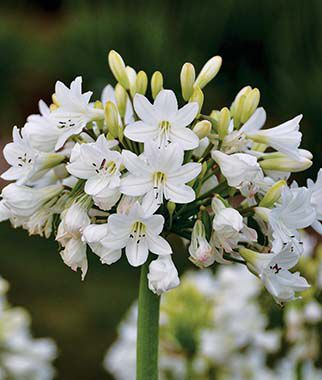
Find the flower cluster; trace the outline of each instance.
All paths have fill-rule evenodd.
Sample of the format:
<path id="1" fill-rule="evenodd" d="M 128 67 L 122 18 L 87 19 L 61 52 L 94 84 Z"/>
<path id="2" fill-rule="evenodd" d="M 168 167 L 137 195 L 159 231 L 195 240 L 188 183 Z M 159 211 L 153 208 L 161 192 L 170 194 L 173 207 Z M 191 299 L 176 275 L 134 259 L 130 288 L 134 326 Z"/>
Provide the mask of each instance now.
<path id="1" fill-rule="evenodd" d="M 27 312 L 23 309 L 19 307 L 11 307 L 6 298 L 6 293 L 8 289 L 8 284 L 4 279 L 0 278 L 0 350 L 0 379 L 25 380 L 49 380 L 54 378 L 55 372 L 51 362 L 56 358 L 56 344 L 50 339 L 35 339 L 31 336 L 30 327 L 30 318 Z"/>
<path id="2" fill-rule="evenodd" d="M 214 378 L 221 380 L 235 379 L 246 380 L 264 379 L 269 380 L 280 378 L 294 380 L 299 377 L 307 379 L 319 379 L 322 375 L 322 370 L 319 366 L 320 348 L 320 324 L 322 320 L 322 309 L 320 303 L 320 289 L 314 285 L 314 292 L 310 289 L 300 302 L 287 304 L 280 316 L 276 316 L 276 305 L 265 297 L 260 280 L 248 275 L 247 270 L 240 266 L 221 266 L 214 275 L 208 270 L 200 272 L 189 272 L 183 276 L 181 286 L 173 292 L 165 294 L 161 302 L 160 360 L 159 377 L 163 380 L 177 380 L 185 378 L 196 378 L 203 380 Z M 120 326 L 118 338 L 108 351 L 104 360 L 104 367 L 118 380 L 134 380 L 135 362 L 137 303 L 135 303 Z M 315 260 L 311 255 L 308 236 L 304 236 L 304 249 L 310 253 L 309 260 Z M 274 328 L 270 327 L 268 316 L 275 312 Z M 316 273 L 309 277 L 313 284 L 319 281 Z M 300 264 L 308 264 L 307 259 L 303 257 Z"/>
<path id="3" fill-rule="evenodd" d="M 152 103 L 146 96 L 149 82 L 146 73 L 127 66 L 117 52 L 111 51 L 108 58 L 111 70 L 118 83 L 113 88 L 110 84 L 105 87 L 99 100 L 91 101 L 92 92 L 82 92 L 82 77 L 77 77 L 68 88 L 58 80 L 50 107 L 40 100 L 40 114 L 29 116 L 24 128 L 13 128 L 13 141 L 4 148 L 4 156 L 10 167 L 1 177 L 12 182 L 1 191 L 0 220 L 10 220 L 14 227 L 22 226 L 32 234 L 38 234 L 46 237 L 55 234 L 63 261 L 74 270 L 81 269 L 83 279 L 88 269 L 87 246 L 106 264 L 111 265 L 125 255 L 130 265 L 137 267 L 150 262 L 148 277 L 149 287 L 156 295 L 179 285 L 178 273 L 172 258 L 173 251 L 167 239 L 170 234 L 176 234 L 188 241 L 190 260 L 202 269 L 216 263 L 228 264 L 234 261 L 244 264 L 263 281 L 267 289 L 279 304 L 296 298 L 295 293 L 310 287 L 304 277 L 290 271 L 297 263 L 303 251 L 299 230 L 311 226 L 322 233 L 322 171 L 315 183 L 309 179 L 308 187 L 300 187 L 294 182 L 286 183 L 291 173 L 307 169 L 312 163 L 312 154 L 301 148 L 300 115 L 275 127 L 263 129 L 266 119 L 266 111 L 259 106 L 260 94 L 258 89 L 245 86 L 236 96 L 230 107 L 212 110 L 209 114 L 203 113 L 204 87 L 218 74 L 222 61 L 218 56 L 211 58 L 196 77 L 194 65 L 187 63 L 183 65 L 180 76 L 182 104 L 172 90 L 164 89 L 163 74 L 155 71 L 150 80 Z M 158 257 L 151 261 L 150 252 Z"/>

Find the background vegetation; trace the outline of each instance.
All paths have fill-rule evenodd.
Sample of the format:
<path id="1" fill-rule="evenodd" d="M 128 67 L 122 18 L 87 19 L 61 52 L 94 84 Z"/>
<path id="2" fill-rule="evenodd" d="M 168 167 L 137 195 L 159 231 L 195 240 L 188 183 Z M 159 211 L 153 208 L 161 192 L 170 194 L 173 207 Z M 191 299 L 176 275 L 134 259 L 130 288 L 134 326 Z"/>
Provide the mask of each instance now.
<path id="1" fill-rule="evenodd" d="M 303 112 L 304 147 L 309 149 L 315 154 L 315 164 L 306 174 L 314 177 L 322 162 L 321 148 L 322 84 L 322 2 L 318 0 L 273 0 L 267 1 L 245 0 L 205 0 L 198 2 L 191 0 L 165 0 L 161 2 L 135 1 L 87 1 L 83 0 L 55 1 L 3 1 L 0 5 L 0 144 L 8 140 L 14 124 L 22 126 L 27 115 L 37 112 L 37 99 L 49 100 L 57 78 L 68 83 L 77 75 L 83 75 L 86 90 L 94 88 L 98 97 L 104 84 L 114 81 L 107 67 L 107 51 L 112 48 L 120 52 L 131 66 L 145 70 L 150 74 L 157 69 L 164 74 L 166 87 L 178 89 L 181 65 L 188 60 L 198 68 L 215 53 L 223 56 L 224 64 L 221 73 L 207 90 L 206 111 L 230 104 L 238 90 L 246 84 L 261 88 L 262 104 L 268 112 L 271 126 Z M 111 268 L 102 265 L 90 254 L 90 270 L 84 283 L 63 264 L 57 253 L 55 242 L 34 238 L 28 238 L 25 232 L 12 230 L 6 223 L 0 227 L 1 252 L 0 257 L 0 273 L 12 283 L 11 299 L 14 303 L 25 305 L 33 315 L 35 334 L 55 337 L 61 352 L 57 365 L 60 379 L 109 379 L 100 367 L 104 352 L 114 338 L 116 325 L 132 300 L 136 297 L 138 272 L 122 261 Z M 179 245 L 177 259 L 184 271 L 185 253 Z"/>

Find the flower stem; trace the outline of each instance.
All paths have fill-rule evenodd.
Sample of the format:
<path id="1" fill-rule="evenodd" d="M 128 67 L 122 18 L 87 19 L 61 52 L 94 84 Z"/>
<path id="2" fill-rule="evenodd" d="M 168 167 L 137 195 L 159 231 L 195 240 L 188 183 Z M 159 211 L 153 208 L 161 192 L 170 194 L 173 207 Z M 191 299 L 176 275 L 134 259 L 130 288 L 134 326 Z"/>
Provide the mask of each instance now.
<path id="1" fill-rule="evenodd" d="M 158 380 L 158 358 L 159 336 L 159 319 L 160 297 L 154 294 L 149 290 L 147 276 L 148 272 L 149 260 L 141 267 L 141 272 L 139 292 L 137 336 L 137 374 L 136 380 Z"/>

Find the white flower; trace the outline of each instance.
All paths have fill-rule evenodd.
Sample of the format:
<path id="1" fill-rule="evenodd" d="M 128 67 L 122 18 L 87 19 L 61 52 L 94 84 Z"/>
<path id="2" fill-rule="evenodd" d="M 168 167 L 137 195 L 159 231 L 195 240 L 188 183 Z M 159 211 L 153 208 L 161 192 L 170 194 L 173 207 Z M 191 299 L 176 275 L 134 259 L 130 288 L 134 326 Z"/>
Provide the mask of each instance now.
<path id="1" fill-rule="evenodd" d="M 92 94 L 91 90 L 83 94 L 82 91 L 82 77 L 78 77 L 71 83 L 70 88 L 66 87 L 61 81 L 56 82 L 55 91 L 56 98 L 59 106 L 55 111 L 51 112 L 50 117 L 51 119 L 56 121 L 56 125 L 61 131 L 61 133 L 56 144 L 55 149 L 57 150 L 62 147 L 69 137 L 80 134 L 81 132 L 88 122 L 95 120 L 102 120 L 104 117 L 104 111 L 100 109 L 95 109 L 89 102 Z"/>
<path id="2" fill-rule="evenodd" d="M 103 90 L 102 92 L 101 99 L 103 105 L 104 105 L 109 101 L 110 101 L 116 106 L 118 105 L 117 104 L 115 96 L 115 92 L 114 88 L 110 85 L 108 84 Z M 129 124 L 134 122 L 134 115 L 132 105 L 130 100 L 128 98 L 126 105 L 126 113 L 125 111 L 124 121 L 125 125 Z M 121 122 L 121 120 L 118 121 Z"/>
<path id="3" fill-rule="evenodd" d="M 312 226 L 318 233 L 322 234 L 322 223 L 321 225 L 322 217 L 322 169 L 320 169 L 318 173 L 317 178 L 315 183 L 310 179 L 308 179 L 307 184 L 307 186 L 311 193 L 311 204 L 314 209 L 315 209 L 316 215 L 316 219 L 313 223 Z"/>
<path id="4" fill-rule="evenodd" d="M 299 124 L 302 118 L 302 114 L 276 127 L 259 131 L 254 133 L 248 133 L 247 136 L 257 142 L 265 144 L 270 146 L 276 150 L 296 160 L 301 158 L 300 154 L 298 150 L 299 146 L 301 142 L 302 134 L 299 130 Z"/>
<path id="5" fill-rule="evenodd" d="M 311 192 L 307 189 L 303 187 L 299 188 L 288 188 L 286 185 L 282 190 L 280 202 L 276 207 L 269 212 L 268 219 L 273 231 L 274 242 L 273 243 L 274 251 L 279 251 L 282 247 L 284 245 L 291 241 L 292 241 L 295 249 L 300 253 L 302 253 L 303 249 L 298 231 L 297 230 L 310 226 L 315 220 L 315 211 L 311 204 Z"/>
<path id="6" fill-rule="evenodd" d="M 54 151 L 57 141 L 62 132 L 60 128 L 57 127 L 57 122 L 50 117 L 50 110 L 44 101 L 40 100 L 39 105 L 40 114 L 30 115 L 27 119 L 27 123 L 25 124 L 24 129 L 31 143 L 32 147 L 42 152 L 50 152 Z"/>
<path id="7" fill-rule="evenodd" d="M 218 198 L 214 197 L 212 201 L 212 208 L 215 214 L 213 221 L 213 232 L 211 240 L 211 243 L 215 250 L 215 260 L 220 263 L 230 263 L 222 257 L 225 252 L 231 253 L 238 246 L 238 242 L 243 241 L 257 241 L 257 235 L 256 231 L 250 228 L 244 223 L 241 215 L 238 211 L 231 207 L 226 207 Z"/>
<path id="8" fill-rule="evenodd" d="M 160 295 L 165 292 L 178 286 L 180 283 L 177 270 L 169 254 L 164 256 L 160 256 L 155 260 L 152 261 L 149 266 L 149 272 L 147 276 L 149 289 L 155 294 Z"/>
<path id="9" fill-rule="evenodd" d="M 5 206 L 9 209 L 11 213 L 15 216 L 29 217 L 33 214 L 44 204 L 61 193 L 63 189 L 61 185 L 55 185 L 49 186 L 42 188 L 30 188 L 26 186 L 21 186 L 14 184 L 10 184 L 3 188 L 1 195 L 4 201 Z"/>
<path id="10" fill-rule="evenodd" d="M 71 205 L 67 210 L 63 217 L 64 228 L 68 233 L 71 237 L 78 238 L 80 237 L 82 232 L 90 223 L 90 219 L 88 215 L 88 207 L 78 202 Z"/>
<path id="11" fill-rule="evenodd" d="M 144 264 L 148 257 L 149 251 L 158 255 L 168 255 L 172 253 L 172 250 L 168 242 L 163 237 L 159 236 L 163 229 L 164 221 L 164 217 L 161 215 L 150 215 L 146 213 L 142 206 L 138 203 L 135 203 L 128 214 L 112 214 L 108 219 L 109 231 L 109 235 L 100 242 L 104 245 L 103 246 L 113 251 L 125 248 L 125 252 L 130 265 L 137 266 Z"/>
<path id="12" fill-rule="evenodd" d="M 177 145 L 172 143 L 165 149 L 158 149 L 156 144 L 145 144 L 144 158 L 138 157 L 133 153 L 129 151 L 123 151 L 123 161 L 130 174 L 122 178 L 120 189 L 122 193 L 132 196 L 140 196 L 145 195 L 144 200 L 144 204 L 149 205 L 148 209 L 155 211 L 162 203 L 164 198 L 175 203 L 187 203 L 192 202 L 195 198 L 195 193 L 193 189 L 185 184 L 195 178 L 201 172 L 201 164 L 195 163 L 188 163 L 183 165 L 184 156 L 183 152 Z"/>
<path id="13" fill-rule="evenodd" d="M 108 211 L 109 210 L 117 203 L 121 196 L 121 194 L 119 190 L 119 188 L 113 189 L 105 188 L 105 189 L 101 191 L 95 196 L 93 196 L 93 200 L 96 206 L 100 208 L 102 210 Z"/>
<path id="14" fill-rule="evenodd" d="M 246 261 L 251 271 L 257 274 L 264 284 L 267 289 L 278 303 L 281 303 L 295 299 L 295 292 L 303 291 L 310 287 L 305 278 L 301 277 L 299 273 L 292 273 L 288 270 L 295 266 L 300 258 L 291 250 L 292 246 L 289 242 L 279 253 L 262 254 L 246 249 L 240 249 L 240 254 Z"/>
<path id="15" fill-rule="evenodd" d="M 0 203 L 0 222 L 6 221 L 6 220 L 10 219 L 11 215 L 10 209 L 6 206 L 5 201 L 1 200 Z"/>
<path id="16" fill-rule="evenodd" d="M 201 220 L 197 220 L 193 228 L 191 239 L 191 243 L 189 247 L 189 252 L 190 256 L 189 259 L 196 265 L 201 268 L 207 267 L 213 264 L 215 260 L 214 252 L 213 249 L 209 243 L 206 238 L 205 228 Z"/>
<path id="17" fill-rule="evenodd" d="M 116 189 L 120 184 L 120 167 L 122 160 L 121 154 L 110 149 L 117 143 L 113 140 L 109 142 L 104 135 L 101 135 L 95 143 L 83 144 L 75 147 L 76 151 L 71 157 L 71 163 L 67 165 L 68 172 L 74 176 L 82 179 L 86 179 L 85 188 L 85 192 L 90 195 L 99 196 L 100 193 L 108 189 L 111 190 Z"/>
<path id="18" fill-rule="evenodd" d="M 170 142 L 174 142 L 181 146 L 183 150 L 190 150 L 196 148 L 199 143 L 199 138 L 187 127 L 194 120 L 198 113 L 198 103 L 189 103 L 179 110 L 177 100 L 173 91 L 169 90 L 161 90 L 157 96 L 153 105 L 149 102 L 147 98 L 137 93 L 134 98 L 134 105 L 135 111 L 141 120 L 127 126 L 124 132 L 125 136 L 135 141 L 144 142 L 156 141 L 159 147 L 167 146 Z"/>
<path id="19" fill-rule="evenodd" d="M 222 173 L 227 180 L 229 186 L 234 187 L 240 189 L 246 186 L 248 187 L 257 182 L 263 180 L 263 174 L 261 169 L 257 161 L 256 157 L 243 153 L 237 153 L 230 155 L 228 155 L 219 151 L 211 151 L 212 158 L 216 161 L 219 166 Z"/>
<path id="20" fill-rule="evenodd" d="M 2 178 L 8 181 L 16 180 L 17 184 L 21 184 L 38 179 L 53 167 L 58 165 L 64 160 L 64 156 L 60 154 L 39 152 L 32 147 L 25 130 L 23 129 L 19 131 L 17 127 L 13 127 L 13 142 L 8 144 L 4 147 L 3 154 L 6 160 L 11 166 L 8 170 L 1 175 Z"/>
<path id="21" fill-rule="evenodd" d="M 265 123 L 266 119 L 266 112 L 263 107 L 258 107 L 254 113 L 240 129 L 240 131 L 244 133 L 255 132 L 261 129 Z"/>

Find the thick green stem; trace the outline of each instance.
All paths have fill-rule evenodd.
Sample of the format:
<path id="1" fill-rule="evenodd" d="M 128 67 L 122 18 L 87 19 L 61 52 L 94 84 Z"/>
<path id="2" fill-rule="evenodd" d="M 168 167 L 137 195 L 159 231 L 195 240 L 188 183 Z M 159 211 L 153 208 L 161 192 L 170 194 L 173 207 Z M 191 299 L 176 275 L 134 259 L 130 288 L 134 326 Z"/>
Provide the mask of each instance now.
<path id="1" fill-rule="evenodd" d="M 158 358 L 159 336 L 159 320 L 160 298 L 149 290 L 147 276 L 148 272 L 149 260 L 142 266 L 141 273 L 139 292 L 137 335 L 137 375 L 136 380 L 158 380 Z"/>

